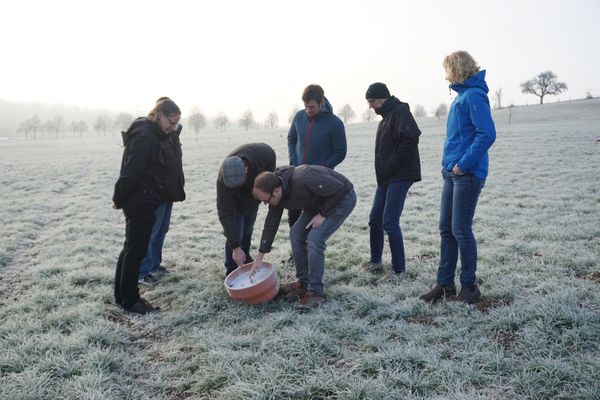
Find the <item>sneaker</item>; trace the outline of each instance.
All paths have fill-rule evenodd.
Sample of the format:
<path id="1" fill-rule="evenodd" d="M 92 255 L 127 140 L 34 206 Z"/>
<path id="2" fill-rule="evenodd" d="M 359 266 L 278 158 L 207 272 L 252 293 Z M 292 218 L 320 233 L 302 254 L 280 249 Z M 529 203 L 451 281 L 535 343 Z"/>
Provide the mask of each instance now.
<path id="1" fill-rule="evenodd" d="M 369 261 L 362 264 L 362 268 L 366 271 L 371 273 L 376 272 L 383 270 L 383 263 L 377 263 L 370 261 Z"/>
<path id="2" fill-rule="evenodd" d="M 153 306 L 146 300 L 140 297 L 136 303 L 129 307 L 126 307 L 125 310 L 129 312 L 144 315 L 151 312 L 157 311 L 161 308 Z"/>
<path id="3" fill-rule="evenodd" d="M 420 299 L 429 302 L 433 302 L 456 295 L 456 291 L 455 287 L 442 285 L 438 283 L 433 288 L 430 292 L 427 293 L 420 296 Z"/>
<path id="4" fill-rule="evenodd" d="M 170 271 L 165 267 L 161 265 L 159 265 L 159 266 L 151 270 L 151 271 L 149 272 L 155 276 L 160 275 L 165 275 L 170 273 Z"/>
<path id="5" fill-rule="evenodd" d="M 402 278 L 403 274 L 403 272 L 397 272 L 392 269 L 390 269 L 390 271 L 385 275 L 381 278 L 377 280 L 377 284 L 393 283 L 398 281 Z"/>
<path id="6" fill-rule="evenodd" d="M 474 304 L 478 302 L 481 298 L 481 294 L 479 289 L 477 285 L 474 285 L 465 287 L 461 287 L 461 289 L 458 296 L 458 300 L 467 304 Z"/>
<path id="7" fill-rule="evenodd" d="M 280 287 L 280 293 L 286 301 L 296 301 L 300 299 L 307 293 L 307 287 L 300 282 L 291 282 L 284 284 Z"/>
<path id="8" fill-rule="evenodd" d="M 142 278 L 138 278 L 138 284 L 144 285 L 145 286 L 152 287 L 156 286 L 159 282 L 159 279 L 155 276 L 149 273 Z"/>
<path id="9" fill-rule="evenodd" d="M 295 310 L 299 312 L 307 312 L 312 310 L 318 307 L 322 304 L 325 299 L 323 295 L 319 295 L 313 292 L 307 291 L 301 299 L 299 303 L 295 306 Z"/>

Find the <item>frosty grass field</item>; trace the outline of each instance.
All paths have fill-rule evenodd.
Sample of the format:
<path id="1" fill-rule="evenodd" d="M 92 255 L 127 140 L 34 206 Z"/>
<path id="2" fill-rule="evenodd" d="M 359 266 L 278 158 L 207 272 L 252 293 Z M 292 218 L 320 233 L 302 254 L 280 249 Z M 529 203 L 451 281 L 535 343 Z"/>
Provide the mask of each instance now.
<path id="1" fill-rule="evenodd" d="M 475 307 L 453 302 L 430 306 L 417 298 L 433 285 L 439 256 L 438 214 L 441 185 L 439 166 L 445 122 L 430 118 L 420 119 L 423 181 L 412 186 L 402 218 L 408 272 L 401 282 L 376 286 L 377 275 L 364 274 L 359 265 L 369 257 L 367 219 L 374 190 L 373 149 L 376 121 L 347 126 L 349 154 L 339 169 L 354 182 L 359 200 L 355 211 L 329 242 L 325 280 L 328 298 L 321 309 L 300 316 L 282 299 L 258 307 L 231 302 L 223 287 L 222 249 L 224 241 L 215 208 L 215 179 L 221 159 L 237 145 L 254 140 L 270 143 L 278 153 L 278 165 L 287 163 L 286 130 L 250 132 L 201 132 L 199 142 L 189 130 L 182 135 L 188 199 L 175 205 L 164 251 L 173 271 L 144 296 L 163 309 L 158 313 L 142 317 L 128 315 L 112 303 L 112 283 L 116 259 L 124 238 L 123 213 L 111 209 L 111 195 L 118 172 L 122 149 L 118 135 L 78 139 L 1 141 L 0 266 L 0 399 L 392 399 L 411 398 L 464 399 L 600 399 L 600 183 L 600 144 L 592 140 L 600 134 L 600 99 L 514 108 L 509 126 L 507 109 L 494 112 L 498 134 L 491 152 L 490 176 L 480 198 L 474 228 L 479 244 L 479 285 L 486 300 Z M 281 262 L 289 255 L 288 228 L 283 221 L 272 253 L 264 259 L 277 265 L 281 282 L 293 278 L 293 270 Z M 257 243 L 267 209 L 261 206 L 253 242 Z"/>

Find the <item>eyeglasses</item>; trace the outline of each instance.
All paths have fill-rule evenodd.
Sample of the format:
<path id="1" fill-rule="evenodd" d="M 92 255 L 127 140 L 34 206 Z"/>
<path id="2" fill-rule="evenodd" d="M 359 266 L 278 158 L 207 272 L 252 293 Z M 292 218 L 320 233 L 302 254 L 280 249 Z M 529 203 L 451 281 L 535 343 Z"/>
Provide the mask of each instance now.
<path id="1" fill-rule="evenodd" d="M 165 114 L 165 118 L 168 120 L 171 125 L 177 125 L 179 121 L 180 117 L 179 113 L 171 116 L 170 117 Z"/>

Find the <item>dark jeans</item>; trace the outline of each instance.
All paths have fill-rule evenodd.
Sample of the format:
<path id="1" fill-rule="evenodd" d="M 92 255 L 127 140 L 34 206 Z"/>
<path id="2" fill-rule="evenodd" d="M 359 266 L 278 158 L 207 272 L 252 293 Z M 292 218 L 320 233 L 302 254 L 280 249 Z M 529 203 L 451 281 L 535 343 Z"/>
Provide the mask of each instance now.
<path id="1" fill-rule="evenodd" d="M 453 286 L 459 251 L 461 260 L 461 267 L 460 282 L 463 288 L 476 284 L 477 252 L 477 245 L 472 230 L 472 224 L 479 195 L 486 181 L 478 178 L 473 175 L 456 175 L 451 171 L 442 170 L 443 182 L 439 227 L 441 236 L 440 259 L 437 281 L 442 285 Z"/>
<path id="2" fill-rule="evenodd" d="M 138 278 L 140 266 L 142 260 L 146 254 L 155 218 L 154 210 L 149 209 L 133 216 L 125 214 L 126 220 L 126 229 L 124 246 L 119 256 L 116 270 L 114 286 L 114 295 L 116 303 L 126 308 L 130 307 L 137 302 L 140 297 L 138 287 Z"/>
<path id="3" fill-rule="evenodd" d="M 153 270 L 159 267 L 162 261 L 162 250 L 165 238 L 169 228 L 173 203 L 171 202 L 163 202 L 155 211 L 155 221 L 152 230 L 149 245 L 144 259 L 142 260 L 139 274 L 139 278 L 143 278 Z"/>
<path id="4" fill-rule="evenodd" d="M 369 219 L 370 235 L 370 239 L 371 261 L 375 263 L 381 263 L 384 243 L 384 232 L 387 234 L 392 258 L 392 269 L 396 272 L 403 272 L 405 269 L 405 256 L 402 232 L 400 225 L 400 218 L 408 191 L 413 182 L 411 181 L 399 181 L 384 185 L 378 185 L 376 191 Z"/>
<path id="5" fill-rule="evenodd" d="M 246 256 L 246 263 L 254 261 L 250 255 L 251 242 L 254 225 L 257 215 L 257 207 L 251 215 L 238 214 L 237 224 L 240 232 L 240 245 Z M 228 275 L 238 267 L 232 257 L 233 250 L 227 241 L 225 247 L 225 262 L 226 274 Z"/>
<path id="6" fill-rule="evenodd" d="M 337 204 L 334 210 L 324 221 L 320 227 L 306 229 L 306 226 L 317 212 L 308 210 L 302 211 L 300 216 L 290 231 L 290 238 L 294 262 L 296 269 L 297 280 L 307 286 L 310 291 L 319 295 L 323 294 L 324 288 L 322 280 L 324 274 L 326 242 L 329 238 L 342 224 L 346 218 L 350 215 L 354 208 L 356 203 L 356 196 L 354 191 L 352 190 L 343 197 Z"/>

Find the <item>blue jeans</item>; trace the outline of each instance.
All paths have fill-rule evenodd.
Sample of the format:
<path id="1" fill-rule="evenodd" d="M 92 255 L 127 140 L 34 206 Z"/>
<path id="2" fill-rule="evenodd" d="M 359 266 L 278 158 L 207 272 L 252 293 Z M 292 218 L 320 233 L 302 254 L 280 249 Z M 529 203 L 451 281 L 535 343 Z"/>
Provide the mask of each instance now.
<path id="1" fill-rule="evenodd" d="M 139 273 L 139 278 L 142 278 L 149 274 L 152 270 L 159 267 L 162 261 L 162 250 L 165 238 L 169 228 L 173 202 L 162 202 L 154 212 L 155 216 L 155 220 L 152 229 L 150 240 L 146 254 L 144 259 L 142 260 Z"/>
<path id="2" fill-rule="evenodd" d="M 350 215 L 354 208 L 356 203 L 356 196 L 354 191 L 352 190 L 341 199 L 333 211 L 318 228 L 312 228 L 306 229 L 306 226 L 311 220 L 317 212 L 307 210 L 303 210 L 299 218 L 290 230 L 290 238 L 294 262 L 296 269 L 296 274 L 298 281 L 307 286 L 308 290 L 318 295 L 322 295 L 324 291 L 324 287 L 322 280 L 324 274 L 326 242 L 333 233 L 338 230 L 346 218 Z"/>
<path id="3" fill-rule="evenodd" d="M 460 282 L 463 288 L 476 284 L 477 252 L 477 245 L 472 230 L 472 223 L 479 195 L 486 181 L 471 175 L 456 175 L 451 171 L 442 171 L 443 181 L 439 227 L 441 236 L 440 261 L 437 280 L 439 284 L 454 287 L 455 272 L 460 251 L 461 265 Z"/>
<path id="4" fill-rule="evenodd" d="M 252 236 L 254 225 L 257 215 L 258 208 L 256 208 L 251 215 L 245 215 L 238 213 L 237 218 L 237 224 L 239 228 L 240 235 L 240 245 L 246 256 L 246 262 L 252 262 L 253 260 L 250 254 L 250 249 Z M 238 267 L 232 257 L 233 250 L 227 241 L 225 247 L 225 261 L 224 265 L 226 269 L 226 274 L 228 275 Z"/>
<path id="5" fill-rule="evenodd" d="M 405 269 L 405 258 L 403 238 L 400 226 L 400 218 L 408 191 L 413 182 L 411 181 L 399 181 L 384 185 L 378 185 L 376 191 L 369 219 L 370 237 L 371 262 L 377 263 L 381 263 L 384 243 L 384 230 L 387 234 L 391 251 L 392 263 L 392 269 L 396 272 L 403 272 Z"/>

